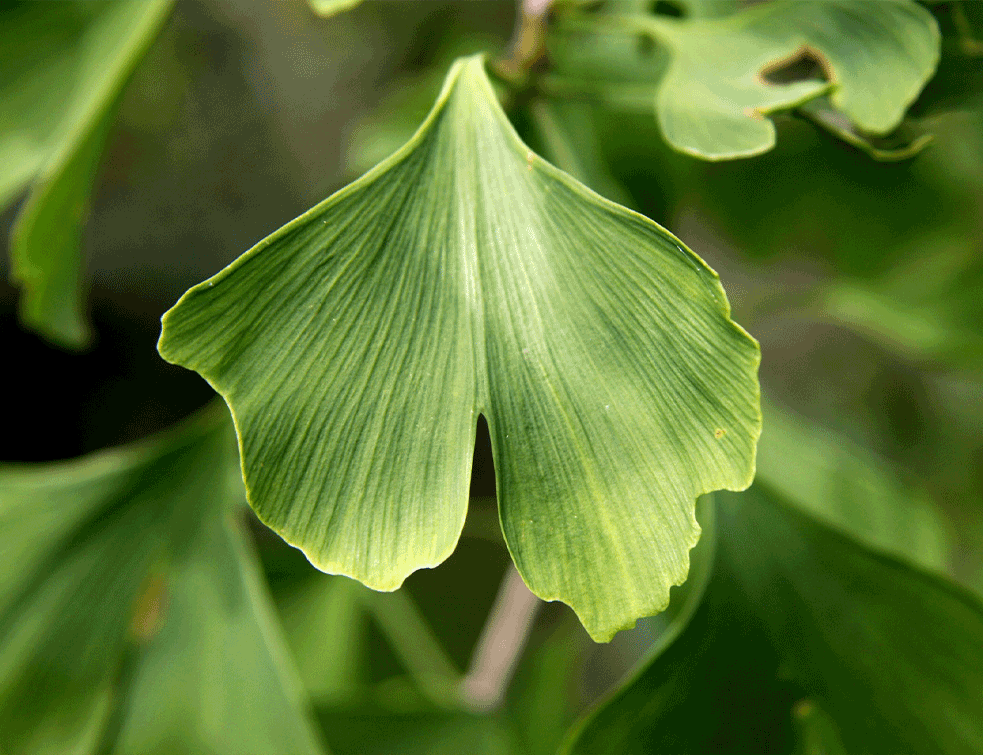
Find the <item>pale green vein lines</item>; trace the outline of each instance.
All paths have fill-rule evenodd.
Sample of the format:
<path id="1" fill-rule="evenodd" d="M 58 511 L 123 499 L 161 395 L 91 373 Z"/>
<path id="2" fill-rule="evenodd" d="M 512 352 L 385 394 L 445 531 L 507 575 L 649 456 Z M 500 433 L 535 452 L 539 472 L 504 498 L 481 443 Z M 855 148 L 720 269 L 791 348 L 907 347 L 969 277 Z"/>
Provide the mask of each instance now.
<path id="1" fill-rule="evenodd" d="M 166 316 L 159 349 L 165 358 L 197 370 L 226 398 L 236 419 L 249 498 L 260 517 L 325 571 L 350 575 L 377 589 L 396 589 L 413 570 L 438 564 L 455 548 L 465 517 L 477 416 L 483 413 L 491 431 L 503 532 L 519 571 L 536 595 L 569 603 L 598 640 L 667 605 L 669 587 L 686 579 L 689 550 L 699 538 L 693 503 L 702 492 L 749 485 L 759 427 L 756 344 L 728 316 L 727 302 L 714 272 L 653 222 L 600 198 L 527 150 L 500 109 L 479 57 L 457 61 L 432 112 L 407 146 L 364 176 L 259 244 L 225 270 L 188 292 Z"/>

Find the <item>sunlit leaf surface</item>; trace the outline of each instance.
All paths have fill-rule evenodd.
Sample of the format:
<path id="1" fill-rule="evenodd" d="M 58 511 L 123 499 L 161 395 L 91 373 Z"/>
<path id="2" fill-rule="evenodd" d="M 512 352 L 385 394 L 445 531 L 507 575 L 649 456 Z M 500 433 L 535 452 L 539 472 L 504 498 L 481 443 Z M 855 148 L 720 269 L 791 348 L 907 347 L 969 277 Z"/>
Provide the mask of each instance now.
<path id="1" fill-rule="evenodd" d="M 570 603 L 594 638 L 609 639 L 615 631 L 665 607 L 670 586 L 683 582 L 699 531 L 694 515 L 695 498 L 706 491 L 749 485 L 759 424 L 756 345 L 729 317 L 729 308 L 715 273 L 660 226 L 597 196 L 523 146 L 498 104 L 479 57 L 457 61 L 429 118 L 408 144 L 376 169 L 266 239 L 218 275 L 190 290 L 166 316 L 159 348 L 164 358 L 199 371 L 226 399 L 236 420 L 249 499 L 260 516 L 325 571 L 348 574 L 377 589 L 395 590 L 412 570 L 438 564 L 452 552 L 464 522 L 477 417 L 484 413 L 492 434 L 502 528 L 520 572 L 536 595 Z"/>
<path id="2" fill-rule="evenodd" d="M 232 504 L 241 500 L 232 435 L 224 411 L 213 411 L 177 431 L 142 444 L 73 461 L 0 469 L 0 682 L 0 750 L 7 755 L 34 753 L 261 753 L 289 755 L 319 752 L 302 706 L 299 687 L 270 613 L 269 601 Z"/>
<path id="3" fill-rule="evenodd" d="M 758 487 L 743 495 L 719 494 L 717 564 L 703 603 L 679 638 L 585 721 L 566 749 L 572 753 L 782 753 L 819 751 L 861 753 L 939 752 L 970 755 L 983 749 L 983 605 L 978 599 L 945 581 L 873 552 L 807 518 Z"/>
<path id="4" fill-rule="evenodd" d="M 27 185 L 36 182 L 15 225 L 11 246 L 13 278 L 24 288 L 19 312 L 24 323 L 57 343 L 76 347 L 85 345 L 91 336 L 80 301 L 81 230 L 98 161 L 119 93 L 154 37 L 171 7 L 173 0 L 118 0 L 114 2 L 25 2 L 9 4 L 0 13 L 0 210 L 8 205 Z"/>
<path id="5" fill-rule="evenodd" d="M 773 148 L 776 128 L 766 114 L 794 107 L 829 90 L 831 103 L 858 131 L 884 134 L 894 129 L 936 68 L 939 56 L 939 31 L 930 13 L 910 0 L 867 2 L 861 0 L 780 1 L 756 4 L 731 15 L 694 14 L 690 19 L 643 13 L 617 13 L 623 6 L 612 2 L 613 14 L 605 21 L 613 35 L 625 35 L 624 40 L 600 41 L 580 23 L 556 41 L 558 74 L 598 81 L 609 80 L 597 93 L 611 102 L 639 102 L 648 83 L 648 93 L 667 142 L 677 150 L 699 157 L 716 160 L 750 156 Z M 789 64 L 815 64 L 817 72 L 784 70 Z M 657 49 L 644 48 L 629 33 L 653 39 Z M 606 58 L 592 72 L 583 58 Z"/>

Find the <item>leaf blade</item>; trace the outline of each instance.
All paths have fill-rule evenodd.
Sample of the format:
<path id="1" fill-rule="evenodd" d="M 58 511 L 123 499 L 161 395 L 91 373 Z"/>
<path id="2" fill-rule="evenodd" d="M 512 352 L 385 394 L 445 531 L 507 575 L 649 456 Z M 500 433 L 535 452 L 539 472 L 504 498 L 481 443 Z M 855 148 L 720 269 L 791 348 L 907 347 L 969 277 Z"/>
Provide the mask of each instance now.
<path id="1" fill-rule="evenodd" d="M 262 519 L 303 550 L 317 567 L 358 578 L 373 587 L 394 590 L 411 571 L 438 563 L 452 550 L 463 524 L 477 413 L 485 413 L 492 436 L 503 529 L 520 572 L 534 593 L 571 604 L 594 637 L 604 638 L 667 605 L 669 587 L 685 579 L 689 552 L 699 533 L 693 512 L 696 496 L 719 487 L 743 488 L 750 483 L 758 428 L 757 345 L 734 323 L 715 272 L 651 220 L 604 200 L 532 153 L 512 130 L 477 57 L 456 62 L 431 114 L 406 146 L 356 182 L 274 234 L 219 274 L 189 291 L 164 317 L 159 352 L 167 359 L 199 371 L 229 402 L 237 422 L 249 499 Z M 648 510 L 640 525 L 635 512 L 639 504 Z M 277 337 L 261 326 L 276 321 Z"/>

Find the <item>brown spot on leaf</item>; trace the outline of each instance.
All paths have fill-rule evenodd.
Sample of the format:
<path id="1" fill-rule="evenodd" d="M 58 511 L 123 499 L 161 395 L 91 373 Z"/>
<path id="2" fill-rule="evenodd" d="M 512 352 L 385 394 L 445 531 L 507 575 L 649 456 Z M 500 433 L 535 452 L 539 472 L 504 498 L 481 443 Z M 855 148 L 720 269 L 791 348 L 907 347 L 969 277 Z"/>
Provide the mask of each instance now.
<path id="1" fill-rule="evenodd" d="M 716 439 L 720 439 L 724 437 L 726 434 L 726 430 L 724 429 L 719 428 L 714 431 L 714 436 Z"/>

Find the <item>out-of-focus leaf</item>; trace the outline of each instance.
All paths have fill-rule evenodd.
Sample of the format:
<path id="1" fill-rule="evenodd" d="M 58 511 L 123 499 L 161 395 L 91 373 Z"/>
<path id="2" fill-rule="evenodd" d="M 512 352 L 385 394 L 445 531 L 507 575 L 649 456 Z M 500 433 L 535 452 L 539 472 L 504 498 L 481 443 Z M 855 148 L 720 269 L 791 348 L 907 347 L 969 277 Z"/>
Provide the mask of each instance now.
<path id="1" fill-rule="evenodd" d="M 797 746 L 794 755 L 847 755 L 847 751 L 844 749 L 834 722 L 813 700 L 803 700 L 795 705 L 792 712 L 793 720 L 796 730 Z"/>
<path id="2" fill-rule="evenodd" d="M 516 678 L 510 686 L 507 705 L 515 726 L 516 737 L 522 741 L 523 747 L 518 751 L 531 755 L 555 755 L 557 748 L 575 717 L 582 671 L 583 652 L 588 643 L 580 627 L 573 622 L 559 622 L 549 637 L 526 655 L 518 667 Z"/>
<path id="3" fill-rule="evenodd" d="M 619 66 L 630 74 L 611 83 L 651 81 L 657 118 L 668 143 L 679 151 L 705 159 L 718 160 L 750 156 L 773 148 L 776 130 L 766 114 L 792 108 L 829 90 L 832 103 L 848 120 L 867 133 L 884 134 L 893 130 L 932 74 L 939 58 L 939 31 L 931 14 L 910 0 L 870 3 L 859 0 L 830 0 L 826 2 L 765 2 L 723 18 L 676 18 L 654 15 L 611 16 L 607 22 L 622 33 L 649 36 L 668 53 L 668 61 L 635 44 L 633 62 Z M 768 79 L 768 74 L 805 56 L 818 62 L 828 80 L 810 79 L 779 83 Z M 570 51 L 596 45 L 597 33 L 584 34 L 583 19 L 577 21 L 579 43 L 567 41 L 567 52 L 557 58 L 558 73 L 564 75 L 564 61 L 578 56 Z"/>
<path id="4" fill-rule="evenodd" d="M 516 755 L 517 750 L 511 733 L 499 718 L 458 712 L 434 711 L 399 713 L 383 710 L 374 710 L 367 706 L 359 709 L 323 711 L 319 717 L 333 752 L 337 755 L 435 755 Z"/>
<path id="5" fill-rule="evenodd" d="M 372 618 L 392 651 L 416 687 L 415 696 L 427 701 L 436 709 L 454 708 L 460 704 L 459 690 L 461 674 L 447 655 L 423 614 L 406 591 L 384 595 L 373 592 L 348 578 L 319 575 L 293 592 L 281 609 L 291 645 L 294 649 L 306 687 L 319 706 L 345 707 L 365 698 L 369 690 L 361 661 L 364 659 L 368 619 Z"/>
<path id="6" fill-rule="evenodd" d="M 116 110 L 110 107 L 103 115 L 100 124 L 78 144 L 68 144 L 64 153 L 55 157 L 47 175 L 36 184 L 14 225 L 11 238 L 12 276 L 22 289 L 19 311 L 21 323 L 63 346 L 83 347 L 92 341 L 92 331 L 83 310 L 81 236 L 90 193 L 108 129 Z"/>
<path id="7" fill-rule="evenodd" d="M 182 428 L 142 444 L 68 462 L 0 470 L 0 749 L 7 754 L 47 752 L 192 753 L 315 753 L 319 751 L 265 594 L 231 506 L 242 498 L 235 466 L 235 448 L 225 412 L 213 410 Z"/>
<path id="8" fill-rule="evenodd" d="M 442 562 L 454 548 L 464 522 L 477 417 L 484 413 L 491 432 L 503 529 L 518 570 L 536 595 L 570 603 L 594 638 L 602 639 L 667 605 L 670 586 L 683 582 L 699 531 L 694 515 L 695 497 L 721 487 L 742 488 L 749 483 L 759 423 L 756 344 L 729 317 L 729 306 L 715 273 L 671 235 L 647 219 L 602 199 L 522 145 L 498 104 L 479 57 L 456 62 L 433 111 L 410 143 L 370 173 L 269 237 L 213 278 L 193 288 L 164 317 L 159 350 L 167 360 L 198 370 L 227 399 L 237 421 L 249 499 L 261 517 L 323 570 L 350 575 L 377 589 L 396 589 L 411 571 Z"/>
<path id="9" fill-rule="evenodd" d="M 529 110 L 536 133 L 544 148 L 544 154 L 552 163 L 609 200 L 627 207 L 632 205 L 631 195 L 613 176 L 599 147 L 589 104 L 573 102 L 553 102 L 542 99 L 530 103 Z"/>
<path id="10" fill-rule="evenodd" d="M 285 598 L 281 610 L 286 635 L 305 686 L 313 700 L 318 703 L 337 704 L 356 696 L 366 681 L 359 676 L 366 651 L 365 644 L 366 613 L 359 592 L 364 589 L 358 583 L 343 577 L 328 577 L 317 575 L 291 591 Z"/>
<path id="11" fill-rule="evenodd" d="M 983 261 L 973 238 L 929 234 L 909 246 L 910 251 L 899 264 L 877 279 L 866 281 L 837 280 L 829 284 L 821 305 L 826 316 L 873 339 L 910 360 L 962 368 L 977 368 L 983 365 L 983 333 L 980 328 L 983 317 Z"/>
<path id="12" fill-rule="evenodd" d="M 678 0 L 678 4 L 684 15 L 691 18 L 710 18 L 728 16 L 740 9 L 741 0 Z M 648 3 L 649 8 L 653 7 L 653 3 Z M 658 3 L 654 7 L 658 11 Z M 616 0 L 615 5 L 621 4 Z"/>
<path id="13" fill-rule="evenodd" d="M 309 7 L 318 15 L 325 18 L 353 9 L 362 3 L 364 0 L 308 0 Z"/>
<path id="14" fill-rule="evenodd" d="M 744 495 L 717 494 L 719 533 L 717 564 L 704 601 L 682 635 L 613 698 L 587 718 L 568 744 L 568 753 L 791 753 L 797 745 L 792 713 L 805 701 L 820 706 L 829 719 L 806 724 L 800 748 L 820 738 L 830 747 L 837 731 L 845 753 L 941 752 L 970 755 L 983 747 L 983 608 L 978 599 L 945 581 L 873 552 L 826 528 L 756 487 Z"/>
<path id="15" fill-rule="evenodd" d="M 950 550 L 942 514 L 923 489 L 906 483 L 882 460 L 849 439 L 824 428 L 811 424 L 774 404 L 763 405 L 765 420 L 757 461 L 757 479 L 780 493 L 787 502 L 804 510 L 826 524 L 859 539 L 862 543 L 898 558 L 940 572 L 948 566 Z"/>
<path id="16" fill-rule="evenodd" d="M 11 246 L 13 279 L 24 288 L 20 311 L 23 323 L 58 344 L 71 347 L 85 346 L 92 336 L 80 305 L 81 229 L 98 161 L 115 108 L 117 97 L 169 12 L 173 0 L 120 0 L 110 3 L 67 2 L 47 3 L 18 2 L 5 7 L 0 14 L 0 182 L 0 209 L 6 206 L 27 184 L 37 181 L 16 224 Z"/>
<path id="17" fill-rule="evenodd" d="M 223 517 L 214 516 L 201 522 L 183 543 L 186 552 L 175 555 L 171 568 L 161 629 L 141 658 L 132 685 L 124 721 L 114 752 L 134 755 L 207 752 L 288 754 L 321 752 L 315 732 L 308 721 L 300 684 L 273 614 L 263 579 L 243 532 L 243 525 L 232 512 Z"/>
<path id="18" fill-rule="evenodd" d="M 905 123 L 893 133 L 886 136 L 879 136 L 867 134 L 861 131 L 841 112 L 833 108 L 827 97 L 817 97 L 799 107 L 798 112 L 813 122 L 840 139 L 862 150 L 878 161 L 891 162 L 909 159 L 917 154 L 932 142 L 933 135 L 923 131 L 919 132 L 914 125 Z"/>
<path id="19" fill-rule="evenodd" d="M 947 2 L 934 4 L 931 9 L 938 21 L 942 35 L 941 55 L 938 70 L 912 108 L 912 112 L 919 117 L 956 110 L 977 109 L 983 102 L 983 5 L 971 2 Z"/>

